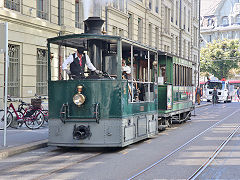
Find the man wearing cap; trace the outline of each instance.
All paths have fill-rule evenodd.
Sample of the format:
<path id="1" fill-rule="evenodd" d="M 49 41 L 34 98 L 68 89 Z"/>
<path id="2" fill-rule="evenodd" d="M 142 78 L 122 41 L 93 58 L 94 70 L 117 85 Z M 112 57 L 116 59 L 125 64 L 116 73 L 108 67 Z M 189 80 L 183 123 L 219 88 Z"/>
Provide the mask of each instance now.
<path id="1" fill-rule="evenodd" d="M 84 75 L 84 71 L 85 65 L 86 64 L 88 68 L 92 71 L 94 71 L 98 74 L 102 72 L 98 70 L 97 70 L 91 62 L 89 57 L 88 55 L 84 53 L 84 49 L 83 47 L 79 47 L 78 49 L 77 47 L 77 52 L 73 54 L 72 54 L 66 59 L 65 60 L 62 65 L 62 69 L 66 71 L 67 74 L 75 75 L 75 79 L 76 78 L 80 77 Z M 70 64 L 70 72 L 67 68 L 67 65 Z"/>

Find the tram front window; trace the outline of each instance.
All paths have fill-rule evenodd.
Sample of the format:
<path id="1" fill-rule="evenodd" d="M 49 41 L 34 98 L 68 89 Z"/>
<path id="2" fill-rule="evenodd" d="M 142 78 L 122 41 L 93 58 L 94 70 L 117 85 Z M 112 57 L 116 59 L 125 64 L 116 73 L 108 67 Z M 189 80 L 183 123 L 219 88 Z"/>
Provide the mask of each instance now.
<path id="1" fill-rule="evenodd" d="M 53 57 L 50 62 L 51 62 L 51 74 L 52 80 L 64 80 L 87 79 L 113 79 L 117 78 L 117 61 L 119 56 L 118 51 L 118 39 L 114 38 L 104 38 L 106 37 L 93 38 L 88 35 L 76 35 L 72 36 L 68 36 L 62 37 L 64 38 L 59 37 L 55 40 L 51 42 L 51 53 Z M 82 50 L 79 57 L 78 48 Z"/>
<path id="2" fill-rule="evenodd" d="M 221 82 L 208 82 L 207 84 L 207 88 L 212 89 L 214 89 L 216 86 L 216 89 L 222 89 L 222 87 L 223 87 Z"/>

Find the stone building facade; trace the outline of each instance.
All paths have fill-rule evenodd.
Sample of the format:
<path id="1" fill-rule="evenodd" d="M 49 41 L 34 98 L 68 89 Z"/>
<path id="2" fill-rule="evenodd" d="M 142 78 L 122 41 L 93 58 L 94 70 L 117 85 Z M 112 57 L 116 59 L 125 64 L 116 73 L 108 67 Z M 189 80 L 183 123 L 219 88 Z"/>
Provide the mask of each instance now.
<path id="1" fill-rule="evenodd" d="M 32 98 L 35 94 L 47 96 L 47 38 L 68 34 L 77 33 L 81 33 L 84 31 L 83 20 L 90 16 L 99 16 L 105 21 L 104 28 L 107 34 L 122 36 L 156 48 L 164 52 L 187 59 L 194 65 L 193 74 L 193 85 L 197 84 L 198 76 L 197 78 L 199 57 L 199 0 L 100 0 L 38 0 L 34 1 L 26 0 L 2 0 L 0 3 L 0 23 L 5 22 L 9 22 L 9 54 L 10 60 L 8 90 L 9 95 L 19 98 Z M 0 109 L 2 106 L 4 79 L 4 56 L 0 53 Z M 59 63 L 64 60 L 63 55 L 67 57 L 70 52 L 63 53 L 61 48 L 56 50 L 56 53 L 51 55 Z"/>
<path id="2" fill-rule="evenodd" d="M 202 36 L 201 46 L 203 47 L 207 44 L 205 43 L 213 42 L 213 40 L 233 39 L 239 39 L 240 37 L 240 0 L 215 0 L 212 2 L 208 2 L 208 6 L 204 9 L 202 14 L 201 15 L 201 38 Z"/>

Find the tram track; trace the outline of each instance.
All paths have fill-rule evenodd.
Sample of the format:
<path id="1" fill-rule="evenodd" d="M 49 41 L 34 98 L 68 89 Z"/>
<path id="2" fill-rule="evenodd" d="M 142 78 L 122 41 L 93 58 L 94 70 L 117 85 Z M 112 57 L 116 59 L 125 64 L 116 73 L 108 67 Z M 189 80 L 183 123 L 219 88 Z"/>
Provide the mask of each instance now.
<path id="1" fill-rule="evenodd" d="M 0 170 L 0 176 L 5 174 L 6 173 L 12 172 L 22 167 L 25 167 L 31 165 L 35 163 L 38 163 L 42 161 L 42 159 L 53 158 L 57 156 L 62 155 L 68 152 L 53 152 L 57 150 L 56 149 L 51 151 L 46 154 L 39 156 L 36 157 L 38 158 L 32 158 L 26 161 L 21 162 L 14 165 L 14 167 L 8 167 L 1 169 Z"/>
<path id="2" fill-rule="evenodd" d="M 147 172 L 148 171 L 149 171 L 165 160 L 169 158 L 181 150 L 186 146 L 190 144 L 190 143 L 194 141 L 201 136 L 207 132 L 211 129 L 215 127 L 222 122 L 229 118 L 233 115 L 240 111 L 240 110 L 237 110 L 235 111 L 221 120 L 217 122 L 197 135 L 193 137 L 193 138 L 188 141 L 171 152 L 162 158 L 150 165 L 141 171 L 129 178 L 127 179 L 130 180 L 135 179 L 140 176 Z"/>
<path id="3" fill-rule="evenodd" d="M 188 178 L 188 180 L 194 180 L 205 170 L 216 157 L 226 145 L 238 131 L 240 127 L 240 125 L 238 125 L 231 133 L 222 143 L 214 152 L 203 164 L 203 165 Z"/>
<path id="4" fill-rule="evenodd" d="M 41 156 L 37 156 L 37 158 L 32 158 L 23 162 L 14 165 L 14 167 L 8 167 L 1 169 L 0 170 L 0 177 L 5 179 L 4 176 L 6 176 L 6 179 L 10 179 L 17 178 L 21 177 L 21 179 L 32 179 L 37 180 L 46 179 L 50 176 L 74 166 L 88 160 L 100 155 L 104 153 L 102 152 L 86 153 L 78 153 L 66 151 L 60 151 L 52 153 L 52 152 L 57 150 L 58 149 L 51 151 Z M 25 171 L 33 171 L 31 175 L 31 177 L 26 174 L 25 175 Z M 52 162 L 56 162 L 54 166 L 52 168 Z M 46 172 L 39 173 L 39 171 L 44 171 Z"/>
<path id="5" fill-rule="evenodd" d="M 48 177 L 60 172 L 69 168 L 75 165 L 79 164 L 83 162 L 91 159 L 104 153 L 100 152 L 99 153 L 93 154 L 88 157 L 86 157 L 82 159 L 75 162 L 69 163 L 71 164 L 66 165 L 54 170 L 48 172 L 36 178 L 33 178 L 33 180 L 39 180 L 46 179 Z"/>

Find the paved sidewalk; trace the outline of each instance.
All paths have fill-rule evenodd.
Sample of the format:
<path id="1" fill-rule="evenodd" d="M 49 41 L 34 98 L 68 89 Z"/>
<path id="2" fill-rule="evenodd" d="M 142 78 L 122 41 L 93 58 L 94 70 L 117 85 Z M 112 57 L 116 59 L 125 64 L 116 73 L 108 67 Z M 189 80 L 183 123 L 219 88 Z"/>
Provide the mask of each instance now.
<path id="1" fill-rule="evenodd" d="M 5 148 L 3 145 L 4 131 L 0 129 L 0 160 L 9 156 L 35 149 L 48 146 L 47 145 L 48 139 L 48 127 L 46 123 L 46 122 L 44 122 L 45 124 L 40 128 L 35 130 L 31 130 L 27 128 L 27 127 L 23 125 L 23 127 L 17 129 L 11 128 L 7 128 L 7 145 Z"/>

